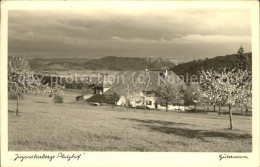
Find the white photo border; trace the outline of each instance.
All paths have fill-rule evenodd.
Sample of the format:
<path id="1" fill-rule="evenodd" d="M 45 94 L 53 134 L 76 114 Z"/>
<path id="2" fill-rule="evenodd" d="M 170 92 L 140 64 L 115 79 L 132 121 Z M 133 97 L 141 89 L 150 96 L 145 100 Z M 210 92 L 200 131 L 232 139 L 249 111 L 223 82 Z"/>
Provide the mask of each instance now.
<path id="1" fill-rule="evenodd" d="M 259 2 L 257 1 L 172 1 L 1 1 L 1 57 L 0 61 L 1 75 L 1 91 L 0 95 L 1 101 L 0 105 L 1 109 L 1 166 L 6 167 L 13 167 L 17 166 L 21 167 L 36 166 L 60 166 L 64 167 L 69 166 L 114 166 L 112 167 L 121 166 L 165 166 L 210 166 L 214 167 L 225 166 L 250 166 L 254 167 L 259 166 L 259 82 Z M 7 111 L 8 107 L 7 88 L 7 72 L 8 38 L 8 10 L 27 10 L 31 9 L 38 10 L 72 10 L 82 9 L 87 10 L 98 8 L 104 8 L 113 10 L 114 5 L 121 9 L 126 8 L 134 10 L 141 9 L 146 7 L 157 8 L 167 7 L 172 8 L 186 9 L 195 8 L 205 9 L 214 8 L 249 8 L 252 12 L 252 38 L 253 82 L 253 101 L 252 132 L 253 136 L 252 149 L 252 153 L 229 153 L 195 152 L 147 152 L 143 153 L 137 152 L 64 152 L 72 154 L 75 153 L 80 153 L 84 154 L 79 161 L 72 160 L 70 161 L 56 159 L 52 161 L 35 159 L 26 160 L 25 162 L 15 161 L 13 159 L 17 153 L 19 154 L 30 155 L 36 153 L 53 155 L 54 154 L 58 154 L 58 152 L 22 152 L 8 151 L 8 115 Z M 219 154 L 246 155 L 249 159 L 228 159 L 221 161 L 219 159 Z"/>

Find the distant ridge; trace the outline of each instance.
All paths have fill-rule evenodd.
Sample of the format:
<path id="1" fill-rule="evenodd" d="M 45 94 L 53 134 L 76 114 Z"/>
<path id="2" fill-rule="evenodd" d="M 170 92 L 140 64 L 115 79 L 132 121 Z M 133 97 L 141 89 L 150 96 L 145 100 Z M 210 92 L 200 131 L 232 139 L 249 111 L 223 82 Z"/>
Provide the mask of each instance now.
<path id="1" fill-rule="evenodd" d="M 180 75 L 193 74 L 197 74 L 202 68 L 206 70 L 209 69 L 217 69 L 223 67 L 229 67 L 237 60 L 238 56 L 237 54 L 231 54 L 233 55 L 219 56 L 212 58 L 198 59 L 176 65 L 171 58 L 153 57 L 142 57 L 144 58 L 136 57 L 123 57 L 109 56 L 98 59 L 80 58 L 38 58 L 28 59 L 32 70 L 36 72 L 51 71 L 56 71 L 81 70 L 96 70 L 119 71 L 136 71 L 148 69 L 151 71 L 163 70 L 167 69 L 172 70 L 175 74 Z M 252 61 L 252 52 L 246 54 L 249 58 L 250 62 Z"/>
<path id="2" fill-rule="evenodd" d="M 29 59 L 30 67 L 31 65 L 32 70 L 36 71 L 55 71 L 78 70 L 98 70 L 121 71 L 132 71 L 148 69 L 154 70 L 157 69 L 169 69 L 175 66 L 175 64 L 167 59 L 158 57 L 159 58 L 152 58 L 148 57 L 144 58 L 132 57 L 124 57 L 108 56 L 99 59 L 77 58 L 39 58 Z"/>
<path id="3" fill-rule="evenodd" d="M 191 75 L 197 75 L 199 70 L 200 72 L 202 68 L 205 70 L 213 69 L 216 70 L 223 67 L 231 67 L 238 58 L 239 55 L 237 54 L 230 54 L 232 55 L 220 56 L 219 56 L 212 58 L 199 59 L 184 63 L 179 64 L 175 66 L 172 68 L 171 69 L 175 74 L 184 76 L 188 74 Z M 248 57 L 251 67 L 252 65 L 252 54 L 251 52 L 249 53 L 245 53 Z"/>

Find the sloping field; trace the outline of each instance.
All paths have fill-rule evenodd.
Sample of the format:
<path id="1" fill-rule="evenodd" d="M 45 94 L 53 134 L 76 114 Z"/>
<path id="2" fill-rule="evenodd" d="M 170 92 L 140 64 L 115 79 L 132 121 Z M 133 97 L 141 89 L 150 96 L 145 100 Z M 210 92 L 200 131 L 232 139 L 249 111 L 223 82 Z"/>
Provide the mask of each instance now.
<path id="1" fill-rule="evenodd" d="M 143 110 L 135 110 L 118 107 L 112 108 L 109 106 L 92 106 L 81 103 L 71 103 L 70 101 L 74 100 L 73 95 L 70 93 L 65 95 L 65 104 L 53 104 L 50 97 L 39 95 L 27 95 L 21 102 L 21 112 L 19 117 L 14 114 L 16 101 L 9 99 L 8 129 L 9 137 L 9 150 L 38 151 L 55 151 L 59 150 L 70 151 L 156 151 L 165 152 L 165 151 L 178 152 L 251 152 L 252 148 L 252 125 L 251 117 L 234 115 L 234 124 L 235 130 L 232 131 L 228 130 L 229 124 L 229 119 L 228 115 L 219 115 L 211 112 L 207 114 L 197 113 L 181 113 L 149 110 L 146 115 Z"/>

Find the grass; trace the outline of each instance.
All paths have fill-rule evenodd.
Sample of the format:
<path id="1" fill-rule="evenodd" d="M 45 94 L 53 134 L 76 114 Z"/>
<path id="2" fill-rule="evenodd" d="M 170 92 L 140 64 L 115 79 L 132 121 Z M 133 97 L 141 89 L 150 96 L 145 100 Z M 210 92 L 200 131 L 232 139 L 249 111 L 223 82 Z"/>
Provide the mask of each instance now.
<path id="1" fill-rule="evenodd" d="M 208 114 L 198 113 L 186 113 L 149 110 L 144 115 L 144 110 L 133 110 L 120 107 L 112 108 L 109 106 L 92 106 L 82 103 L 73 103 L 76 93 L 74 97 L 72 91 L 65 94 L 63 104 L 54 104 L 51 97 L 39 95 L 26 95 L 25 100 L 21 101 L 21 112 L 19 117 L 15 116 L 15 100 L 9 100 L 8 116 L 9 150 L 14 151 L 114 151 L 140 151 L 181 152 L 252 152 L 252 121 L 250 116 L 244 116 L 234 115 L 234 131 L 228 130 L 229 124 L 229 119 L 228 115 L 218 115 L 218 113 L 209 112 Z"/>

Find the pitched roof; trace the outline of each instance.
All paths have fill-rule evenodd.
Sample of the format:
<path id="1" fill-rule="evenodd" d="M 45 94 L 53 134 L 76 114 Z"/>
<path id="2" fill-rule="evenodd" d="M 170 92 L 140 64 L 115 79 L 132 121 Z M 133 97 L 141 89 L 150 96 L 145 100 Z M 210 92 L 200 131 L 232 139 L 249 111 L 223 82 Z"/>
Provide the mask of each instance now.
<path id="1" fill-rule="evenodd" d="M 112 83 L 112 87 L 106 92 L 105 93 L 115 92 L 120 95 L 123 96 L 127 96 L 128 92 L 128 86 L 129 88 L 129 93 L 130 95 L 136 93 L 138 93 L 142 91 L 154 91 L 157 89 L 158 85 L 163 84 L 166 82 L 170 82 L 176 84 L 186 85 L 176 74 L 171 71 L 168 71 L 168 73 L 167 77 L 162 76 L 165 75 L 165 71 L 123 71 L 121 72 L 116 73 L 118 74 L 114 74 L 115 78 L 114 82 Z"/>

